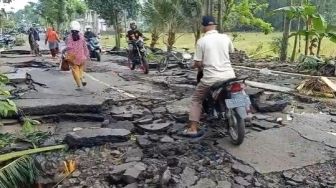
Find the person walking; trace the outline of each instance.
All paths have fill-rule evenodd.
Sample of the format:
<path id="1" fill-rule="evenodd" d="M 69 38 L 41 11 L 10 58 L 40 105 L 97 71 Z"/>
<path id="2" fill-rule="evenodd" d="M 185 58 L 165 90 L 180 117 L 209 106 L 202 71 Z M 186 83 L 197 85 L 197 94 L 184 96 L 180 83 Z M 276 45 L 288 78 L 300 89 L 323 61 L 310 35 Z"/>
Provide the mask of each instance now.
<path id="1" fill-rule="evenodd" d="M 67 53 L 66 58 L 70 65 L 74 79 L 77 85 L 76 91 L 77 90 L 81 90 L 82 85 L 84 88 L 87 84 L 84 78 L 84 70 L 86 62 L 89 58 L 89 52 L 86 43 L 85 39 L 82 33 L 80 33 L 80 27 L 81 29 L 80 23 L 76 21 L 72 21 L 70 25 L 71 25 L 71 30 L 70 34 L 67 38 L 66 43 L 66 51 Z"/>
<path id="2" fill-rule="evenodd" d="M 48 42 L 49 46 L 49 47 L 52 57 L 55 58 L 58 52 L 58 44 L 60 41 L 57 33 L 50 27 L 49 27 L 46 34 L 45 44 L 47 45 Z"/>
<path id="3" fill-rule="evenodd" d="M 28 39 L 30 46 L 31 50 L 31 54 L 34 54 L 35 56 L 39 56 L 40 54 L 39 48 L 38 41 L 40 41 L 40 39 L 38 31 L 34 28 L 36 26 L 32 25 L 34 26 L 30 28 L 28 32 Z"/>

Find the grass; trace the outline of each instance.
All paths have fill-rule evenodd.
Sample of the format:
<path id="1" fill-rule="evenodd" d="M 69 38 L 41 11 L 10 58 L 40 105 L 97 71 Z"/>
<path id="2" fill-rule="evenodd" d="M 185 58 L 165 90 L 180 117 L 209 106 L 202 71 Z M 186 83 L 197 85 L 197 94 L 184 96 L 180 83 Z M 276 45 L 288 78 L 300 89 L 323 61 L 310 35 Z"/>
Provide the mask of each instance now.
<path id="1" fill-rule="evenodd" d="M 262 33 L 250 33 L 252 32 L 244 33 L 240 32 L 236 38 L 234 42 L 234 46 L 239 50 L 243 50 L 247 52 L 247 54 L 256 58 L 267 57 L 275 57 L 279 55 L 275 53 L 271 50 L 273 48 L 271 44 L 274 38 L 281 38 L 283 33 L 277 32 L 266 35 Z M 183 34 L 178 34 L 178 38 L 175 45 L 178 49 L 185 48 L 189 48 L 194 52 L 195 42 L 193 34 L 189 33 Z M 324 39 L 321 50 L 321 55 L 327 57 L 336 57 L 336 44 L 327 39 Z M 113 47 L 115 43 L 114 36 L 108 35 L 106 36 L 102 36 L 102 43 L 103 47 L 107 47 L 109 48 Z M 292 37 L 289 42 L 288 55 L 290 57 L 293 49 L 294 37 Z M 157 46 L 158 48 L 166 49 L 166 48 L 163 42 L 163 37 L 161 37 Z M 126 49 L 127 44 L 126 39 L 122 38 L 122 42 L 121 46 Z M 304 41 L 302 36 L 301 48 L 301 52 L 304 52 Z M 146 32 L 145 36 L 150 38 L 150 34 Z M 230 36 L 233 36 L 233 33 L 229 33 Z M 147 43 L 151 43 L 148 40 Z"/>

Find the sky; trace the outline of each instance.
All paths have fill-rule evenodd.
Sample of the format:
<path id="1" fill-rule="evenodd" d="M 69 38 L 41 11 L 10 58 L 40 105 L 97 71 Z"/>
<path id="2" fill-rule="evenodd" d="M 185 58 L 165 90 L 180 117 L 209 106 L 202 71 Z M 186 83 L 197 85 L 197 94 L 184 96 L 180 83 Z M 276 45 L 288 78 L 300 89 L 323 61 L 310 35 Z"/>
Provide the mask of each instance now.
<path id="1" fill-rule="evenodd" d="M 14 0 L 14 2 L 8 5 L 7 4 L 5 8 L 7 12 L 8 11 L 12 11 L 10 10 L 17 11 L 24 8 L 26 4 L 27 6 L 28 2 L 37 2 L 37 0 Z"/>

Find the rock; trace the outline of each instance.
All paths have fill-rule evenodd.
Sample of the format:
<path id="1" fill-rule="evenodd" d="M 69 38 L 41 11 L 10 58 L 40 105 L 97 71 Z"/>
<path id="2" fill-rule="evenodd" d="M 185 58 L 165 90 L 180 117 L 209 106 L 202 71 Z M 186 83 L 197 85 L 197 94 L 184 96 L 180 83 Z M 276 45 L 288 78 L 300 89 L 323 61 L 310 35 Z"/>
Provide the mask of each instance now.
<path id="1" fill-rule="evenodd" d="M 258 121 L 254 120 L 253 122 L 252 120 L 252 125 L 260 128 L 265 130 L 274 128 L 279 127 L 279 124 L 272 123 L 267 121 L 263 121 L 262 119 L 262 121 Z"/>
<path id="2" fill-rule="evenodd" d="M 253 117 L 253 119 L 262 120 L 266 120 L 267 119 L 271 117 L 269 115 L 259 114 L 254 114 Z"/>
<path id="3" fill-rule="evenodd" d="M 199 180 L 196 185 L 191 187 L 192 188 L 212 188 L 216 187 L 217 184 L 213 181 L 211 179 L 205 178 L 200 180 Z"/>
<path id="4" fill-rule="evenodd" d="M 282 175 L 286 180 L 290 179 L 295 175 L 291 172 L 286 171 L 282 173 Z"/>
<path id="5" fill-rule="evenodd" d="M 64 139 L 64 142 L 71 148 L 89 147 L 102 145 L 106 143 L 116 143 L 125 142 L 129 140 L 130 131 L 125 129 L 117 129 L 101 128 L 97 128 L 95 129 L 85 129 L 75 132 L 67 134 Z"/>
<path id="6" fill-rule="evenodd" d="M 198 178 L 195 174 L 195 170 L 192 169 L 188 167 L 186 167 L 183 171 L 183 173 L 181 175 L 181 183 L 180 183 L 182 187 L 191 187 L 195 183 Z"/>
<path id="7" fill-rule="evenodd" d="M 238 176 L 234 178 L 234 181 L 238 184 L 244 186 L 250 186 L 250 183 L 243 178 L 239 176 Z"/>
<path id="8" fill-rule="evenodd" d="M 264 90 L 256 88 L 247 87 L 245 90 L 246 94 L 250 96 L 250 98 L 252 98 L 256 99 L 260 96 L 261 96 L 264 91 Z"/>
<path id="9" fill-rule="evenodd" d="M 156 134 L 150 134 L 148 137 L 150 140 L 156 142 L 160 140 L 159 136 Z"/>
<path id="10" fill-rule="evenodd" d="M 80 183 L 78 179 L 76 178 L 70 178 L 68 181 L 71 183 L 69 184 L 76 185 L 74 184 L 79 184 Z"/>
<path id="11" fill-rule="evenodd" d="M 131 105 L 128 105 L 124 106 L 112 106 L 112 110 L 111 108 L 110 113 L 112 114 L 112 118 L 115 115 L 128 115 L 130 114 L 134 116 L 140 116 L 144 114 L 148 114 L 149 110 L 144 108 L 140 106 Z"/>
<path id="12" fill-rule="evenodd" d="M 110 125 L 110 120 L 108 119 L 106 119 L 102 122 L 101 127 L 104 128 L 108 127 L 109 123 Z"/>
<path id="13" fill-rule="evenodd" d="M 256 179 L 254 179 L 254 186 L 257 187 L 261 187 L 263 185 Z"/>
<path id="14" fill-rule="evenodd" d="M 169 157 L 167 160 L 167 165 L 170 167 L 177 167 L 179 163 L 179 159 L 175 157 Z"/>
<path id="15" fill-rule="evenodd" d="M 77 170 L 76 171 L 72 173 L 72 177 L 78 178 L 80 176 L 81 172 Z"/>
<path id="16" fill-rule="evenodd" d="M 328 113 L 332 116 L 336 116 L 336 110 L 332 110 Z"/>
<path id="17" fill-rule="evenodd" d="M 233 183 L 231 188 L 245 188 L 245 187 L 239 184 Z"/>
<path id="18" fill-rule="evenodd" d="M 227 181 L 219 181 L 217 186 L 215 187 L 218 188 L 231 188 L 231 183 Z"/>
<path id="19" fill-rule="evenodd" d="M 135 162 L 141 161 L 142 157 L 143 157 L 143 153 L 141 149 L 137 148 L 129 148 L 126 153 L 126 158 L 125 162 L 132 162 L 137 161 Z"/>
<path id="20" fill-rule="evenodd" d="M 166 113 L 167 111 L 168 110 L 164 107 L 159 107 L 154 109 L 153 108 L 152 113 L 157 113 L 161 114 L 162 113 Z"/>
<path id="21" fill-rule="evenodd" d="M 138 184 L 136 183 L 131 183 L 133 184 L 129 184 L 123 188 L 138 188 Z"/>
<path id="22" fill-rule="evenodd" d="M 174 125 L 170 127 L 168 131 L 169 134 L 174 134 L 178 133 L 178 132 L 183 130 L 186 126 L 186 124 L 178 123 L 174 123 L 176 124 L 172 124 Z"/>
<path id="23" fill-rule="evenodd" d="M 133 167 L 137 164 L 139 163 L 136 162 L 129 162 L 131 163 L 126 163 L 118 165 L 112 167 L 112 171 L 111 174 L 113 175 L 119 175 L 123 174 L 126 170 Z M 115 176 L 117 177 L 119 176 Z"/>
<path id="24" fill-rule="evenodd" d="M 146 124 L 150 124 L 153 123 L 154 116 L 152 115 L 146 115 L 146 116 L 142 118 L 135 121 L 133 122 L 140 125 Z"/>
<path id="25" fill-rule="evenodd" d="M 172 138 L 166 135 L 167 136 L 165 136 L 159 140 L 161 141 L 159 142 L 166 143 L 173 143 L 175 140 Z"/>
<path id="26" fill-rule="evenodd" d="M 336 123 L 336 119 L 334 118 L 333 117 L 330 121 L 333 123 Z"/>
<path id="27" fill-rule="evenodd" d="M 108 127 L 108 128 L 117 129 L 124 129 L 128 130 L 132 132 L 134 131 L 134 124 L 132 122 L 128 121 L 117 121 L 119 122 L 109 124 Z"/>
<path id="28" fill-rule="evenodd" d="M 169 169 L 166 169 L 163 174 L 161 180 L 161 185 L 163 186 L 168 184 L 172 177 L 172 175 Z"/>
<path id="29" fill-rule="evenodd" d="M 160 132 L 165 131 L 173 124 L 171 123 L 154 123 L 152 124 L 143 125 L 139 125 L 137 126 L 145 131 L 150 132 Z"/>
<path id="30" fill-rule="evenodd" d="M 139 177 L 140 174 L 145 170 L 146 170 L 147 166 L 143 163 L 138 163 L 133 166 L 127 169 L 126 170 L 124 174 L 123 173 L 123 178 L 122 178 L 126 183 L 131 184 L 136 182 Z"/>
<path id="31" fill-rule="evenodd" d="M 187 145 L 183 144 L 178 144 L 164 143 L 157 146 L 157 150 L 154 152 L 158 152 L 164 156 L 169 157 L 167 156 L 181 155 L 185 154 L 189 149 L 189 147 Z"/>
<path id="32" fill-rule="evenodd" d="M 255 107 L 258 111 L 259 112 L 265 113 L 266 112 L 280 112 L 284 110 L 287 107 L 288 103 L 287 101 L 278 101 L 274 102 L 267 101 L 263 102 L 256 102 Z"/>
<path id="33" fill-rule="evenodd" d="M 191 102 L 191 98 L 184 98 L 184 99 L 177 101 L 167 105 L 166 108 L 167 106 L 167 111 L 171 114 L 181 115 L 188 114 L 189 110 L 189 107 Z"/>
<path id="34" fill-rule="evenodd" d="M 304 182 L 306 178 L 303 176 L 299 175 L 295 175 L 290 179 L 298 183 L 303 183 Z"/>
<path id="35" fill-rule="evenodd" d="M 115 114 L 117 115 L 112 115 L 113 118 L 119 121 L 130 120 L 128 121 L 133 121 L 133 114 Z"/>
<path id="36" fill-rule="evenodd" d="M 299 185 L 299 184 L 291 180 L 287 180 L 286 183 L 286 185 L 296 186 L 295 187 Z"/>
<path id="37" fill-rule="evenodd" d="M 238 162 L 234 162 L 234 164 L 232 166 L 232 170 L 236 173 L 241 173 L 245 175 L 253 175 L 255 172 L 255 170 L 251 167 L 247 165 L 242 164 Z"/>
<path id="38" fill-rule="evenodd" d="M 142 135 L 140 135 L 136 137 L 136 140 L 138 144 L 141 148 L 148 148 L 152 146 L 152 143 L 149 139 L 148 141 L 148 136 Z"/>

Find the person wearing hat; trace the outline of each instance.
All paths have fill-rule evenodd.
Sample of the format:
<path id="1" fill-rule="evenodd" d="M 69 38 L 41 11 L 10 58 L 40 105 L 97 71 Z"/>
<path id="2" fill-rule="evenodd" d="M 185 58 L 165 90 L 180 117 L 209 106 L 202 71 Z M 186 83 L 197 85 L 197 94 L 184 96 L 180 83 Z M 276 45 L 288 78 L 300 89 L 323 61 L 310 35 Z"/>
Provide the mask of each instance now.
<path id="1" fill-rule="evenodd" d="M 84 79 L 84 67 L 86 62 L 89 58 L 89 53 L 85 39 L 85 38 L 80 32 L 80 27 L 81 29 L 80 23 L 76 21 L 72 21 L 70 25 L 71 25 L 71 32 L 66 41 L 66 50 L 67 54 L 66 59 L 70 64 L 73 76 L 77 85 L 76 91 L 77 90 L 81 90 L 81 86 L 85 87 L 87 83 Z"/>
<path id="2" fill-rule="evenodd" d="M 84 35 L 87 40 L 98 36 L 92 31 L 92 27 L 89 25 L 88 25 L 84 28 L 86 28 L 86 33 L 85 31 Z"/>
<path id="3" fill-rule="evenodd" d="M 203 72 L 202 76 L 198 78 L 199 82 L 194 93 L 193 93 L 190 110 L 188 128 L 183 131 L 183 135 L 193 137 L 201 136 L 204 132 L 198 129 L 199 127 L 200 119 L 202 111 L 202 104 L 211 86 L 219 81 L 223 81 L 235 78 L 235 73 L 231 65 L 229 53 L 234 52 L 234 48 L 231 39 L 225 34 L 219 33 L 216 29 L 217 24 L 212 16 L 204 16 L 202 19 L 203 32 L 206 34 L 202 38 L 198 40 L 194 57 L 194 63 L 193 67 Z"/>

